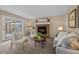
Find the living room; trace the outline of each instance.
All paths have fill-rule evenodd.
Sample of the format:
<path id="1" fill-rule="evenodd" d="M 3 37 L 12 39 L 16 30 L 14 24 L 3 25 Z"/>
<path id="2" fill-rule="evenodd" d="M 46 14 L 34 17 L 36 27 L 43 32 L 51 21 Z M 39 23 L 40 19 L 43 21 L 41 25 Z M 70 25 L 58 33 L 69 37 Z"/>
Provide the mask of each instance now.
<path id="1" fill-rule="evenodd" d="M 79 30 L 78 27 L 79 29 L 78 16 L 79 18 L 79 6 L 77 5 L 48 5 L 50 6 L 46 5 L 47 6 L 41 5 L 42 6 L 38 5 L 14 5 L 16 6 L 10 5 L 0 5 L 0 31 L 1 29 L 0 34 L 0 53 L 7 54 L 49 54 L 62 53 L 66 54 L 67 53 L 79 53 L 78 51 L 75 51 L 78 50 L 78 47 L 73 48 L 75 47 L 72 47 L 72 45 L 70 49 L 66 49 L 66 50 L 63 48 L 61 49 L 59 46 L 61 45 L 55 45 L 53 44 L 57 44 L 54 42 L 59 41 L 59 43 L 63 42 L 64 39 L 61 36 L 62 34 L 65 39 L 64 34 L 73 36 L 74 38 L 74 36 L 78 36 Z M 66 38 L 70 38 L 69 36 Z M 73 17 L 73 22 L 72 20 Z M 65 50 L 64 52 L 63 49 Z M 76 50 L 74 51 L 75 48 Z M 76 35 L 77 33 L 78 35 Z M 60 35 L 60 39 L 59 37 Z M 58 40 L 57 38 L 58 36 Z M 54 47 L 52 46 L 54 45 Z M 73 50 L 71 50 L 72 48 Z"/>

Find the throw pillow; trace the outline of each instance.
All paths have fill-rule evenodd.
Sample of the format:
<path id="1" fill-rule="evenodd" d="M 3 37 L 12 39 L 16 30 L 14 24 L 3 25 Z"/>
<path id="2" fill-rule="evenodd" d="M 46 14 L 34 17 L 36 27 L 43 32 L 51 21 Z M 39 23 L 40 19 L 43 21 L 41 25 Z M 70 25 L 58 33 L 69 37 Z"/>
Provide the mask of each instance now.
<path id="1" fill-rule="evenodd" d="M 78 51 L 79 47 L 79 39 L 76 37 L 72 38 L 71 38 L 69 42 L 69 47 L 73 49 L 77 49 Z"/>

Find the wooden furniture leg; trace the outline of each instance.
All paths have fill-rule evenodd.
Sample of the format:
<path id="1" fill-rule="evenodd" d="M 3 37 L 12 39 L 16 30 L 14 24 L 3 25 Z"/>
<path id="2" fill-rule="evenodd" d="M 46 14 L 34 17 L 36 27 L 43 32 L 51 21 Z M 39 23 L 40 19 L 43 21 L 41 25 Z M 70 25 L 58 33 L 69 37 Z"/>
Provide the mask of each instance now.
<path id="1" fill-rule="evenodd" d="M 35 41 L 35 45 L 36 47 L 36 43 Z"/>

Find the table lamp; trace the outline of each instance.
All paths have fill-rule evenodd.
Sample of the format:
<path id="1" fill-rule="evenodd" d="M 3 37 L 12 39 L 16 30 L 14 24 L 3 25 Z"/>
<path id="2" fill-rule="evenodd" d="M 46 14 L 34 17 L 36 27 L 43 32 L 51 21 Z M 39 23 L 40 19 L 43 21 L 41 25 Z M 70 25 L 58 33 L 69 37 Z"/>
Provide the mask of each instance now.
<path id="1" fill-rule="evenodd" d="M 63 31 L 63 27 L 61 26 L 62 27 L 58 27 L 58 31 Z"/>

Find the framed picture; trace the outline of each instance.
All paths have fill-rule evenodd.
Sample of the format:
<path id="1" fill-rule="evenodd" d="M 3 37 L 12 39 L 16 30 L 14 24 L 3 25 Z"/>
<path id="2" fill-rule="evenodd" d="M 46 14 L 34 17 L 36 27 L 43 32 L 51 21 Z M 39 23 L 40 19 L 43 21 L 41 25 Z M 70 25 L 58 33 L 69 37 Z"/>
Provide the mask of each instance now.
<path id="1" fill-rule="evenodd" d="M 73 10 L 73 11 L 69 13 L 68 18 L 68 24 L 69 28 L 76 28 L 76 9 Z"/>

